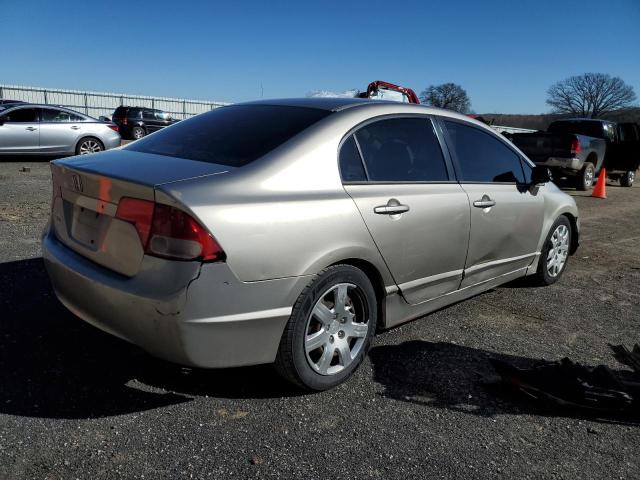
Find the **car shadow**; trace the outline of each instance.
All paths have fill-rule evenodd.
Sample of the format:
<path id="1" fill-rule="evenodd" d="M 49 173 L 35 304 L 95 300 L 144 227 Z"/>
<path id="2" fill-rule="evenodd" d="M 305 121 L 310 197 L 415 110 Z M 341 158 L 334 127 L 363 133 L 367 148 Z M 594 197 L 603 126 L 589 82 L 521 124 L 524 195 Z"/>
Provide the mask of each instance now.
<path id="1" fill-rule="evenodd" d="M 228 398 L 265 398 L 295 395 L 301 393 L 279 378 L 268 366 L 218 370 L 203 370 L 186 368 L 153 358 L 134 345 L 111 336 L 81 321 L 60 304 L 52 290 L 41 258 L 0 263 L 0 413 L 25 416 L 56 418 L 90 418 L 130 413 L 192 401 L 195 395 Z"/>
<path id="2" fill-rule="evenodd" d="M 597 421 L 640 425 L 639 419 L 579 410 L 572 410 L 538 402 L 502 384 L 489 359 L 501 360 L 519 368 L 529 368 L 541 360 L 531 358 L 502 354 L 445 342 L 432 342 L 416 340 L 396 345 L 385 345 L 373 347 L 368 354 L 373 366 L 374 378 L 383 388 L 381 396 L 415 404 L 461 412 L 484 417 L 490 417 L 506 414 L 547 416 L 590 419 Z M 615 371 L 625 376 L 628 370 Z"/>

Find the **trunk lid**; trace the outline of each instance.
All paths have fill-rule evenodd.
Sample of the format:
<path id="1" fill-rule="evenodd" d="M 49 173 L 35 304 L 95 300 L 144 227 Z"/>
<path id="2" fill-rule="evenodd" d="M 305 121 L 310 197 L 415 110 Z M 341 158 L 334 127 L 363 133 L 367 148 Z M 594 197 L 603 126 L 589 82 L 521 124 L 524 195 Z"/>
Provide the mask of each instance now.
<path id="1" fill-rule="evenodd" d="M 155 201 L 155 186 L 187 179 L 209 175 L 222 174 L 232 168 L 203 162 L 123 150 L 116 150 L 99 154 L 57 160 L 51 163 L 53 187 L 52 224 L 56 237 L 65 245 L 79 254 L 118 273 L 131 277 L 137 273 L 144 255 L 144 250 L 137 231 L 133 224 L 115 217 L 121 197 L 127 197 Z"/>

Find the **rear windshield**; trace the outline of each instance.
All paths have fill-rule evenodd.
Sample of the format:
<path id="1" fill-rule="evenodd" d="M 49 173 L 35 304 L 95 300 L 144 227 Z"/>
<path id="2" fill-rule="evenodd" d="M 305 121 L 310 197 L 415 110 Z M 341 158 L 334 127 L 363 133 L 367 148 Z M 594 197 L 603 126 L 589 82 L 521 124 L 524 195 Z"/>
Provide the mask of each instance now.
<path id="1" fill-rule="evenodd" d="M 299 107 L 262 105 L 237 105 L 218 108 L 214 110 L 180 122 L 133 143 L 125 148 L 129 150 L 201 161 L 236 167 L 245 165 L 263 156 L 313 124 L 330 114 L 330 111 Z"/>

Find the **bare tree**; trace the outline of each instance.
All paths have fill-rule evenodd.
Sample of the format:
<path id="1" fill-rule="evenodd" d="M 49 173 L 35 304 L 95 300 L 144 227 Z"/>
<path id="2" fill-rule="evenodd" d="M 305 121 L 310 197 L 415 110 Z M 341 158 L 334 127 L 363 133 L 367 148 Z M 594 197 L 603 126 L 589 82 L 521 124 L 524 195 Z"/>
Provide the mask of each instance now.
<path id="1" fill-rule="evenodd" d="M 421 102 L 431 106 L 453 110 L 462 113 L 468 113 L 471 107 L 471 103 L 466 91 L 459 85 L 452 83 L 447 83 L 439 85 L 431 85 L 421 93 L 420 98 Z"/>
<path id="2" fill-rule="evenodd" d="M 548 97 L 546 103 L 551 106 L 555 113 L 566 113 L 579 115 L 583 117 L 596 118 L 610 111 L 631 106 L 636 99 L 633 88 L 625 83 L 621 78 L 599 73 L 586 73 L 582 75 L 570 77 L 551 86 L 547 93 Z"/>

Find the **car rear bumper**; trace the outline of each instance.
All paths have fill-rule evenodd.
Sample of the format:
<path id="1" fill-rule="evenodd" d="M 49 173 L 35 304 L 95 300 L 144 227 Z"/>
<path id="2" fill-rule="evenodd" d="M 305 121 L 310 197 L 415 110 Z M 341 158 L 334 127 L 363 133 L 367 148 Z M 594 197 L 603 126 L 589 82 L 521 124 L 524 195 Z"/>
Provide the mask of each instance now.
<path id="1" fill-rule="evenodd" d="M 146 256 L 138 274 L 131 278 L 120 275 L 96 264 L 72 251 L 57 240 L 54 234 L 47 229 L 43 236 L 43 258 L 56 295 L 67 308 L 83 320 L 105 331 L 136 344 L 155 356 L 184 365 L 212 368 L 260 364 L 274 362 L 284 327 L 290 315 L 293 303 L 309 279 L 304 276 L 257 282 L 240 282 L 225 263 L 174 262 Z"/>

